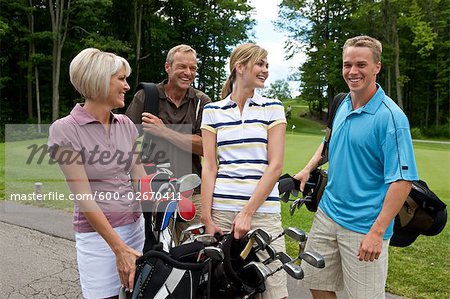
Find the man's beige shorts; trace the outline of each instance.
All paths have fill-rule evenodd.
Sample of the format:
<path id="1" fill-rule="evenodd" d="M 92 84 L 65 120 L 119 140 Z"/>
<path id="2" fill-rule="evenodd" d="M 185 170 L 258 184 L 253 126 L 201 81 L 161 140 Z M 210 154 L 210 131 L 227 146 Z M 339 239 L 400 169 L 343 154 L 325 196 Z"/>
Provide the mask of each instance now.
<path id="1" fill-rule="evenodd" d="M 305 262 L 301 264 L 305 274 L 304 279 L 300 281 L 301 285 L 306 288 L 310 289 L 332 291 L 342 291 L 344 288 L 350 298 L 385 298 L 385 285 L 387 276 L 388 264 L 388 250 L 389 240 L 384 240 L 380 257 L 376 260 L 372 262 L 359 261 L 357 254 L 360 244 L 365 235 L 348 230 L 340 226 L 331 219 L 319 208 L 314 218 L 312 226 L 306 246 L 306 251 L 314 251 L 322 255 L 325 260 L 325 268 L 321 269 L 314 268 Z"/>
<path id="2" fill-rule="evenodd" d="M 288 297 L 287 284 L 287 280 L 286 273 L 282 270 L 268 278 L 265 284 L 266 288 L 265 292 L 256 296 L 256 298 L 265 299 L 278 299 Z M 279 214 L 267 213 L 255 213 L 252 219 L 251 229 L 261 228 L 267 231 L 274 237 L 280 234 L 283 230 L 281 223 L 281 217 Z M 239 212 L 212 210 L 212 217 L 214 222 L 224 231 L 230 231 L 233 221 L 238 213 Z M 284 238 L 282 237 L 276 240 L 271 244 L 277 252 L 285 252 L 285 245 Z M 262 261 L 269 257 L 265 251 L 259 251 L 257 254 L 258 258 Z M 273 271 L 282 264 L 278 261 L 274 261 L 268 265 Z"/>

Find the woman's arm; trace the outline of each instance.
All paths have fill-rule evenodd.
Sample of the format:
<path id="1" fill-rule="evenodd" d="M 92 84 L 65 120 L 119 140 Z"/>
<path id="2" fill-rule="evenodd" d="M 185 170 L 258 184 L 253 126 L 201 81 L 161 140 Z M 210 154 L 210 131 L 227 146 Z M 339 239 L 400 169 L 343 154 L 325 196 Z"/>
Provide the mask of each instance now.
<path id="1" fill-rule="evenodd" d="M 201 199 L 201 221 L 206 227 L 206 233 L 213 234 L 217 232 L 223 234 L 222 230 L 213 222 L 211 213 L 214 188 L 218 170 L 216 154 L 216 135 L 206 129 L 202 129 L 203 147 L 203 154 L 204 154 L 202 170 Z"/>
<path id="2" fill-rule="evenodd" d="M 141 162 L 137 163 L 139 155 L 139 153 L 135 153 L 133 159 L 133 166 L 130 172 L 131 179 L 133 186 L 134 191 L 137 192 L 139 191 L 138 185 L 139 179 L 146 176 L 147 175 L 142 163 Z"/>
<path id="3" fill-rule="evenodd" d="M 133 289 L 135 270 L 135 260 L 142 254 L 137 251 L 129 247 L 125 243 L 115 231 L 100 208 L 94 200 L 82 200 L 77 202 L 81 210 L 91 225 L 102 237 L 108 244 L 116 256 L 116 263 L 121 282 L 126 288 Z M 69 164 L 65 162 L 59 164 L 60 167 L 64 174 L 70 190 L 74 194 L 83 194 L 92 195 L 92 191 L 90 187 L 89 181 L 82 162 L 81 155 L 69 148 L 58 148 L 55 158 L 59 162 L 59 158 L 62 152 L 66 155 L 70 152 L 72 157 L 77 157 L 77 160 Z"/>
<path id="4" fill-rule="evenodd" d="M 264 202 L 272 191 L 282 172 L 284 155 L 285 137 L 286 124 L 281 123 L 268 130 L 268 165 L 256 187 L 254 192 L 248 202 L 238 214 L 233 222 L 234 237 L 239 239 L 245 235 L 250 230 L 252 217 L 257 210 Z"/>

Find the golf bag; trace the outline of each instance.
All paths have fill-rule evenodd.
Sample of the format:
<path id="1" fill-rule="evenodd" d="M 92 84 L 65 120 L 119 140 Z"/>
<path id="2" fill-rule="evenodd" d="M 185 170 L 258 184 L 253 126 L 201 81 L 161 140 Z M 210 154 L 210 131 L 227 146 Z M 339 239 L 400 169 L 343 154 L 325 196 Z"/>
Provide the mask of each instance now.
<path id="1" fill-rule="evenodd" d="M 265 291 L 265 280 L 255 268 L 243 269 L 245 265 L 252 261 L 259 261 L 253 248 L 251 250 L 248 256 L 244 259 L 240 258 L 240 254 L 245 247 L 246 243 L 241 240 L 234 239 L 232 233 L 224 235 L 221 241 L 219 241 L 218 247 L 222 249 L 224 254 L 224 261 L 216 265 L 212 270 L 211 281 L 211 298 L 242 298 L 245 296 L 249 296 L 246 298 L 251 298 L 258 293 L 261 293 Z"/>
<path id="2" fill-rule="evenodd" d="M 196 212 L 195 207 L 190 199 L 193 193 L 193 189 L 200 184 L 200 178 L 196 175 L 189 174 L 178 179 L 170 177 L 168 172 L 158 169 L 158 171 L 141 178 L 138 184 L 141 197 L 141 206 L 143 211 L 145 222 L 145 234 L 144 253 L 150 250 L 161 241 L 166 243 L 171 241 L 166 240 L 168 235 L 168 228 L 171 218 L 173 226 L 178 221 L 189 221 L 193 219 Z M 182 183 L 187 176 L 188 178 L 187 187 Z M 171 244 L 165 247 L 167 252 Z"/>
<path id="3" fill-rule="evenodd" d="M 200 241 L 174 247 L 169 254 L 161 249 L 163 248 L 157 246 L 147 252 L 136 261 L 136 271 L 134 287 L 132 295 L 132 299 L 145 298 L 153 298 L 157 299 L 174 298 L 187 298 L 192 299 L 197 297 L 201 281 L 205 279 L 205 273 L 207 273 L 208 265 L 207 261 L 197 262 L 196 259 L 199 253 L 204 247 Z"/>

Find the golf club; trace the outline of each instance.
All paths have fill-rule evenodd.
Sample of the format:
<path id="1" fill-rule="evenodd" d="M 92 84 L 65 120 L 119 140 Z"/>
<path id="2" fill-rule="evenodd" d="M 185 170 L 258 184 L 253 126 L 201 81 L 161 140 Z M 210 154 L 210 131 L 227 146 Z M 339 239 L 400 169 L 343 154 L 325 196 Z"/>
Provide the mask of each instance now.
<path id="1" fill-rule="evenodd" d="M 197 187 L 201 184 L 201 180 L 199 176 L 196 174 L 187 174 L 183 176 L 179 178 L 178 178 L 176 182 L 177 192 L 183 192 L 195 189 Z"/>
<path id="2" fill-rule="evenodd" d="M 285 235 L 299 242 L 301 242 L 305 241 L 307 237 L 306 233 L 302 230 L 294 227 L 287 227 L 285 230 L 273 239 L 270 241 L 272 242 Z"/>
<path id="3" fill-rule="evenodd" d="M 262 263 L 266 265 L 273 261 L 275 259 L 276 259 L 278 253 L 271 245 L 267 245 L 265 249 L 269 256 L 267 259 L 262 262 Z"/>
<path id="4" fill-rule="evenodd" d="M 197 258 L 197 262 L 207 259 L 207 258 L 217 262 L 222 262 L 224 259 L 224 254 L 222 249 L 217 247 L 212 246 L 208 246 L 201 250 L 200 250 Z"/>
<path id="5" fill-rule="evenodd" d="M 299 254 L 298 258 L 305 261 L 306 262 L 316 268 L 324 268 L 325 266 L 325 262 L 323 257 L 319 254 L 315 252 L 306 251 Z"/>
<path id="6" fill-rule="evenodd" d="M 203 234 L 199 235 L 195 235 L 191 237 L 192 241 L 195 242 L 199 242 L 203 243 L 206 246 L 212 246 L 216 244 L 217 244 L 218 240 L 212 235 L 210 234 Z"/>
<path id="7" fill-rule="evenodd" d="M 289 275 L 295 279 L 299 280 L 304 278 L 304 273 L 302 269 L 299 265 L 294 264 L 293 262 L 288 262 L 290 263 L 283 264 L 282 269 Z"/>
<path id="8" fill-rule="evenodd" d="M 264 249 L 267 244 L 270 244 L 272 237 L 269 233 L 262 229 L 258 228 L 259 229 L 255 229 L 251 230 L 245 235 L 244 240 L 248 239 L 248 241 L 245 247 L 242 251 L 240 255 L 241 258 L 245 260 L 250 252 L 252 248 L 255 241 L 259 242 L 257 246 L 261 249 Z M 261 238 L 256 238 L 257 234 Z"/>
<path id="9" fill-rule="evenodd" d="M 197 223 L 199 224 L 195 224 L 191 225 L 185 229 L 181 232 L 180 241 L 181 239 L 182 241 L 186 234 L 189 234 L 189 237 L 193 235 L 202 234 L 204 234 L 206 230 L 205 225 L 201 223 Z"/>

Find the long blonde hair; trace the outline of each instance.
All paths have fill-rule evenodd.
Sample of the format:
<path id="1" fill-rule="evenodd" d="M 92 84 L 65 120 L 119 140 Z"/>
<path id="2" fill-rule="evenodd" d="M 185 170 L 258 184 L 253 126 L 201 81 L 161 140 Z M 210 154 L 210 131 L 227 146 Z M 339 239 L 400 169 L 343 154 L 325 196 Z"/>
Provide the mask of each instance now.
<path id="1" fill-rule="evenodd" d="M 222 88 L 221 97 L 223 99 L 227 97 L 231 93 L 233 89 L 233 84 L 236 78 L 236 74 L 235 69 L 237 64 L 250 65 L 254 65 L 258 61 L 267 57 L 267 51 L 261 47 L 255 44 L 251 43 L 242 44 L 235 48 L 230 57 L 230 74 L 224 84 Z"/>

